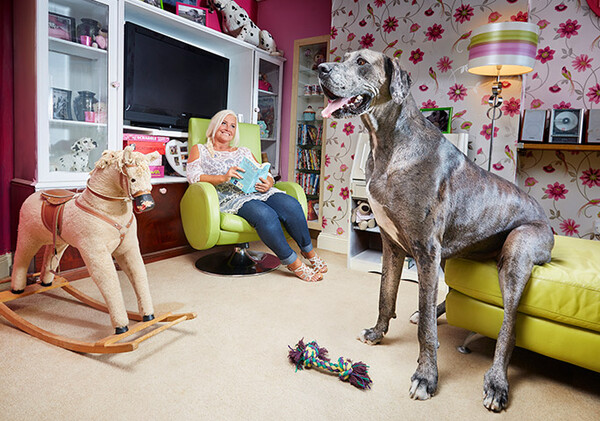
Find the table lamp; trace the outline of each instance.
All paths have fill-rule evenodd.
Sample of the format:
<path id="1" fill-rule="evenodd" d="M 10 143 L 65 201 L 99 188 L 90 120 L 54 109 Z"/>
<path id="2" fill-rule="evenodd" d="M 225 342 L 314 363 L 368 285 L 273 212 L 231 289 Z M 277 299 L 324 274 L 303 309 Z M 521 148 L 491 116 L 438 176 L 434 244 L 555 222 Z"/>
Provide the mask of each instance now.
<path id="1" fill-rule="evenodd" d="M 536 61 L 536 56 L 539 33 L 539 28 L 537 24 L 526 22 L 502 22 L 487 24 L 473 30 L 469 46 L 468 71 L 473 74 L 497 77 L 492 86 L 492 94 L 487 101 L 490 107 L 486 115 L 492 120 L 488 171 L 491 170 L 495 120 L 500 118 L 502 114 L 500 107 L 503 101 L 501 96 L 502 86 L 499 76 L 513 76 L 531 72 Z"/>

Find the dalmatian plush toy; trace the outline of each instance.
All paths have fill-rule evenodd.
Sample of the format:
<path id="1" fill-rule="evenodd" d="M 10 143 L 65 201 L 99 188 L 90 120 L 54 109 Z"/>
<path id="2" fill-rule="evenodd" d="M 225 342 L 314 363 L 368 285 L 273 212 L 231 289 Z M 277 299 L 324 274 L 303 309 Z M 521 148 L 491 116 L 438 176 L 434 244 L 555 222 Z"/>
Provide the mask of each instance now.
<path id="1" fill-rule="evenodd" d="M 57 164 L 53 166 L 54 171 L 83 172 L 89 171 L 88 164 L 90 151 L 98 147 L 96 142 L 90 138 L 86 137 L 82 137 L 74 142 L 75 143 L 71 146 L 72 154 L 66 154 L 57 159 Z"/>
<path id="2" fill-rule="evenodd" d="M 277 54 L 276 45 L 274 39 L 268 31 L 259 29 L 250 19 L 246 11 L 233 0 L 210 0 L 211 6 L 216 10 L 221 13 L 222 23 L 222 28 L 224 32 L 236 38 L 249 43 L 266 51 L 272 54 Z"/>

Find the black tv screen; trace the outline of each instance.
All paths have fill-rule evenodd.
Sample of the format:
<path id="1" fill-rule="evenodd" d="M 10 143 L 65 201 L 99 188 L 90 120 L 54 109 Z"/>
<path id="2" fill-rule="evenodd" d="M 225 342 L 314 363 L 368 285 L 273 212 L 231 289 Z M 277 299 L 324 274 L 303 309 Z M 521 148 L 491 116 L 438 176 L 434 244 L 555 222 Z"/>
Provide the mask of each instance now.
<path id="1" fill-rule="evenodd" d="M 145 125 L 157 127 L 187 128 L 189 117 L 211 118 L 216 112 L 227 108 L 227 103 L 229 68 L 229 59 L 131 23 L 127 21 L 125 25 L 124 108 L 124 119 L 129 120 L 132 125 Z"/>

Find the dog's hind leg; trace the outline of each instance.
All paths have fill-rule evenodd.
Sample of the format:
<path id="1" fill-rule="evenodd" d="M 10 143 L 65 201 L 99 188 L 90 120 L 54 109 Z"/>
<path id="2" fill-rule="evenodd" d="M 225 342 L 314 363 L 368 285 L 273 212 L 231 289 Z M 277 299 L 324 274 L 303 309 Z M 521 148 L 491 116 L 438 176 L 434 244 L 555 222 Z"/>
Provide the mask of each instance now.
<path id="1" fill-rule="evenodd" d="M 379 313 L 377 322 L 375 326 L 371 328 L 363 330 L 359 335 L 359 340 L 369 344 L 376 344 L 380 342 L 388 330 L 390 319 L 396 317 L 395 311 L 397 295 L 406 253 L 398 246 L 390 240 L 384 232 L 382 232 L 383 255 L 382 260 L 382 270 L 379 301 Z"/>
<path id="2" fill-rule="evenodd" d="M 503 297 L 504 317 L 498 336 L 493 363 L 491 367 L 484 376 L 484 406 L 491 411 L 498 412 L 506 408 L 508 400 L 508 387 L 507 370 L 510 357 L 516 341 L 516 334 L 515 329 L 517 310 L 521 296 L 531 274 L 532 269 L 535 264 L 542 264 L 550 261 L 550 256 L 554 241 L 552 233 L 547 224 L 540 222 L 520 226 L 513 230 L 508 236 L 503 246 L 498 262 L 498 272 L 501 292 Z"/>
<path id="3" fill-rule="evenodd" d="M 411 378 L 411 385 L 409 394 L 412 399 L 421 400 L 429 399 L 436 392 L 438 379 L 437 354 L 438 341 L 437 336 L 437 297 L 439 280 L 438 276 L 441 257 L 441 246 L 430 239 L 428 244 L 421 245 L 415 254 L 415 258 L 418 268 L 419 290 L 419 321 L 418 326 L 419 356 L 417 369 Z"/>

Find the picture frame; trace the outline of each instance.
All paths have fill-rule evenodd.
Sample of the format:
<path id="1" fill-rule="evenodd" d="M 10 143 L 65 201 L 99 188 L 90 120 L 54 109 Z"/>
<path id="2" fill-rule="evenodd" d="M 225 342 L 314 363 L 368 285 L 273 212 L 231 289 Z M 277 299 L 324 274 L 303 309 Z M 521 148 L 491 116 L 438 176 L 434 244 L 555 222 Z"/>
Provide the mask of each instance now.
<path id="1" fill-rule="evenodd" d="M 179 16 L 192 21 L 200 24 L 206 26 L 207 17 L 208 9 L 194 5 L 190 5 L 180 2 L 176 2 L 176 14 Z"/>
<path id="2" fill-rule="evenodd" d="M 451 133 L 451 129 L 452 115 L 453 107 L 442 107 L 438 108 L 423 108 L 419 110 L 424 114 L 425 118 L 429 120 L 435 126 L 439 128 L 441 132 L 446 134 Z"/>
<path id="3" fill-rule="evenodd" d="M 69 90 L 57 88 L 51 88 L 52 111 L 51 115 L 52 119 L 59 120 L 73 120 L 72 116 L 71 107 L 71 100 L 72 92 Z"/>
<path id="4" fill-rule="evenodd" d="M 145 3 L 161 9 L 163 9 L 163 0 L 140 0 Z"/>
<path id="5" fill-rule="evenodd" d="M 75 18 L 50 12 L 48 14 L 48 36 L 53 38 L 66 40 L 67 41 L 75 41 Z"/>
<path id="6" fill-rule="evenodd" d="M 177 14 L 177 3 L 182 3 L 183 5 L 190 6 L 200 6 L 200 1 L 202 0 L 162 0 L 162 8 L 165 10 L 169 11 L 169 12 Z"/>

